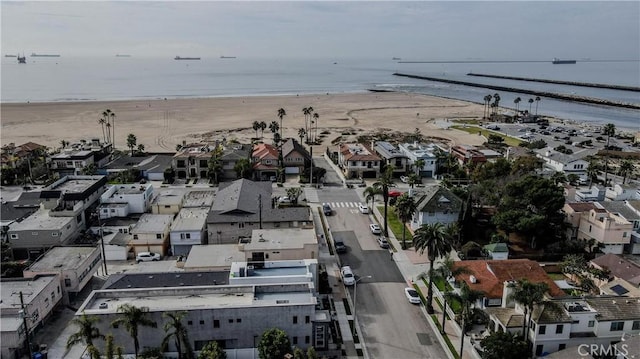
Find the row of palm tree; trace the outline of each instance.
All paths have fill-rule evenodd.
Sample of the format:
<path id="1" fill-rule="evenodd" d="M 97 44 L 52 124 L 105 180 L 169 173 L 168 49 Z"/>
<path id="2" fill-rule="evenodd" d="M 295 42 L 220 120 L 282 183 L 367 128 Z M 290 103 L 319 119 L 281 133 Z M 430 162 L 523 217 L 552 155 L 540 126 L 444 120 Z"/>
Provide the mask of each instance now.
<path id="1" fill-rule="evenodd" d="M 499 104 L 501 99 L 499 94 L 495 93 L 494 95 L 488 95 L 484 96 L 483 101 L 484 110 L 483 114 L 483 118 L 488 118 L 492 115 L 495 115 L 499 113 Z M 539 115 L 538 114 L 538 104 L 541 99 L 538 95 L 534 98 L 528 98 L 529 108 L 529 113 L 533 112 L 531 108 L 534 102 L 536 103 L 535 112 L 535 116 Z M 519 113 L 519 105 L 522 100 L 519 96 L 514 99 L 514 103 L 516 106 L 516 112 Z"/>
<path id="2" fill-rule="evenodd" d="M 112 358 L 113 348 L 112 336 L 101 334 L 97 326 L 100 321 L 99 317 L 83 313 L 82 315 L 73 319 L 72 323 L 78 327 L 78 331 L 69 337 L 66 345 L 68 349 L 78 344 L 85 344 L 92 358 L 100 358 L 100 354 L 94 344 L 95 340 L 107 340 L 106 350 L 108 358 Z M 133 339 L 135 357 L 138 357 L 140 349 L 139 332 L 143 327 L 156 328 L 158 323 L 148 318 L 149 308 L 123 304 L 117 310 L 120 316 L 112 322 L 111 326 L 115 328 L 122 326 Z M 188 331 L 182 322 L 187 312 L 165 312 L 162 316 L 168 320 L 162 325 L 166 334 L 162 341 L 162 347 L 165 352 L 172 340 L 177 350 L 179 359 L 194 359 L 195 356 L 188 337 Z M 224 350 L 219 352 L 223 353 L 217 358 L 225 358 Z M 121 357 L 122 348 L 118 346 L 119 357 Z"/>
<path id="3" fill-rule="evenodd" d="M 109 109 L 102 112 L 101 116 L 98 120 L 98 122 L 101 126 L 103 138 L 103 142 L 107 143 L 111 143 L 115 142 L 115 122 L 116 114 Z"/>

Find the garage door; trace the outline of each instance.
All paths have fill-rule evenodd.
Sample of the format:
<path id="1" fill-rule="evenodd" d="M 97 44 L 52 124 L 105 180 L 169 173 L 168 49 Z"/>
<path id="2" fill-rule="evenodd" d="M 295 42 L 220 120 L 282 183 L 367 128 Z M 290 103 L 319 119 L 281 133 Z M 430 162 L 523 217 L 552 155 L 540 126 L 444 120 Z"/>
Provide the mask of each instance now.
<path id="1" fill-rule="evenodd" d="M 299 174 L 300 170 L 300 168 L 298 167 L 286 167 L 285 169 L 285 173 L 288 174 Z"/>

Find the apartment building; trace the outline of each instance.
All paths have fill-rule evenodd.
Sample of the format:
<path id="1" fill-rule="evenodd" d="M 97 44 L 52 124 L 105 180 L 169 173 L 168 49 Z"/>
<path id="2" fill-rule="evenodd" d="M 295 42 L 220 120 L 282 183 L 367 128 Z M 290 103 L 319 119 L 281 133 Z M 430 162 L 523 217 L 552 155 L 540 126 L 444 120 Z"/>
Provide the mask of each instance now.
<path id="1" fill-rule="evenodd" d="M 209 165 L 209 161 L 216 147 L 205 143 L 184 144 L 177 153 L 173 156 L 172 165 L 176 172 L 176 177 L 180 179 L 191 178 L 208 178 L 207 174 Z"/>
<path id="2" fill-rule="evenodd" d="M 633 224 L 617 212 L 612 213 L 606 210 L 603 206 L 596 202 L 595 205 L 597 207 L 581 213 L 579 225 L 576 238 L 588 242 L 593 239 L 604 253 L 623 254 L 625 245 L 629 245 L 631 240 L 631 233 L 633 230 Z"/>
<path id="3" fill-rule="evenodd" d="M 126 217 L 130 214 L 141 214 L 147 212 L 150 208 L 153 197 L 154 190 L 152 184 L 120 184 L 110 186 L 100 197 L 99 215 L 101 219 L 106 219 L 112 217 Z"/>
<path id="4" fill-rule="evenodd" d="M 411 143 L 402 143 L 398 145 L 398 150 L 407 156 L 408 163 L 414 172 L 418 173 L 419 176 L 424 177 L 435 178 L 438 170 L 438 153 L 448 153 L 448 150 L 436 144 L 430 143 L 422 143 L 415 142 Z M 425 164 L 419 169 L 415 168 L 415 162 L 421 159 Z"/>

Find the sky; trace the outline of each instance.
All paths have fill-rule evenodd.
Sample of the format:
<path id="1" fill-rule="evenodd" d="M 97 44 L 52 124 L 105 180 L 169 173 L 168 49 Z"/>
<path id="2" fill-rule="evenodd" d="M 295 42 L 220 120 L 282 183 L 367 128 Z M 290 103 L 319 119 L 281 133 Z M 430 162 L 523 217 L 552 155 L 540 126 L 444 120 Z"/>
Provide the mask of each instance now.
<path id="1" fill-rule="evenodd" d="M 193 56 L 209 57 L 228 56 L 264 58 L 335 58 L 378 58 L 401 57 L 405 60 L 461 60 L 478 59 L 547 60 L 551 58 L 640 60 L 640 1 L 501 1 L 288 1 L 198 1 L 194 2 L 174 1 L 2 1 L 0 5 L 1 15 L 1 54 L 51 53 L 66 56 L 113 56 L 117 54 L 129 54 L 136 57 Z"/>

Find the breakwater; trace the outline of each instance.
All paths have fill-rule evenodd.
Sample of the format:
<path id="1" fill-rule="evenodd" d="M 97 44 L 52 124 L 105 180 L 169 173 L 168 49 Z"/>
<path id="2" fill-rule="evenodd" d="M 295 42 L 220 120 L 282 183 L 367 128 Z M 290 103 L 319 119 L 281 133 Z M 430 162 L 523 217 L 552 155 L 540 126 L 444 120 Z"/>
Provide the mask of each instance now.
<path id="1" fill-rule="evenodd" d="M 471 82 L 461 81 L 430 77 L 399 73 L 394 73 L 393 75 L 397 76 L 447 83 L 455 84 L 474 87 L 490 89 L 498 91 L 503 91 L 512 92 L 557 99 L 597 105 L 616 107 L 640 110 L 640 105 L 636 104 L 624 103 L 589 97 L 541 91 L 538 91 L 502 86 L 482 84 Z"/>
<path id="2" fill-rule="evenodd" d="M 640 92 L 640 87 L 629 86 L 615 85 L 604 84 L 594 83 L 590 83 L 566 81 L 543 79 L 529 78 L 509 76 L 495 75 L 487 74 L 471 73 L 467 73 L 468 76 L 472 76 L 490 78 L 524 81 L 531 82 L 548 83 L 584 87 L 599 88 L 629 91 Z"/>

